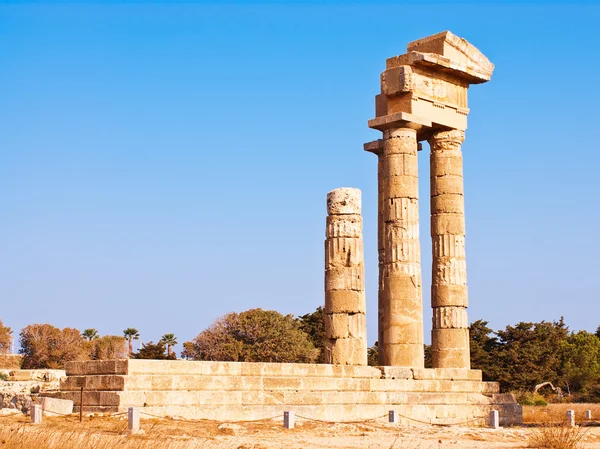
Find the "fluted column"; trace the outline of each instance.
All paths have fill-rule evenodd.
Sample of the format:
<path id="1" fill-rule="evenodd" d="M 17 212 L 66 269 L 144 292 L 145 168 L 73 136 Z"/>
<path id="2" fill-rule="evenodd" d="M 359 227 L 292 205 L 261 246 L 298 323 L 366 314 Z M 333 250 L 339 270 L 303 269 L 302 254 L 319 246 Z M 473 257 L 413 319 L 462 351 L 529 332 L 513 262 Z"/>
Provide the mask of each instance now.
<path id="1" fill-rule="evenodd" d="M 466 308 L 468 304 L 466 277 L 464 199 L 463 178 L 463 166 L 461 145 L 464 140 L 464 132 L 457 130 L 435 132 L 429 141 L 431 150 L 430 168 L 431 184 L 431 210 L 432 262 L 432 292 L 431 297 L 433 312 L 432 341 L 432 363 L 434 368 L 470 368 L 469 337 L 468 321 Z"/>
<path id="2" fill-rule="evenodd" d="M 364 286 L 364 255 L 362 234 L 361 193 L 359 189 L 351 188 L 340 188 L 327 193 L 327 207 L 328 213 L 326 225 L 325 256 L 325 330 L 326 336 L 325 347 L 327 363 L 347 365 L 367 365 L 366 304 Z"/>
<path id="3" fill-rule="evenodd" d="M 420 253 L 418 203 L 418 192 L 417 131 L 408 127 L 384 131 L 382 177 L 384 181 L 383 192 L 384 257 L 383 276 L 383 343 L 380 347 L 382 365 L 393 366 L 423 367 L 424 360 Z"/>

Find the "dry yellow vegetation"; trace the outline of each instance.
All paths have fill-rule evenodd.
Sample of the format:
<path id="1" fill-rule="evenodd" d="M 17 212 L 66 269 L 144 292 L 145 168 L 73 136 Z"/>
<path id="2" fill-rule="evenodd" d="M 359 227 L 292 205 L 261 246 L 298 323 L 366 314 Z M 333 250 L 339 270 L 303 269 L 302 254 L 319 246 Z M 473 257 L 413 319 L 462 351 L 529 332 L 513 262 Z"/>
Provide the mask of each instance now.
<path id="1" fill-rule="evenodd" d="M 567 410 L 575 410 L 575 419 L 578 424 L 585 422 L 585 414 L 586 410 L 592 410 L 592 419 L 596 421 L 600 420 L 600 404 L 581 404 L 569 403 L 567 404 L 550 404 L 546 406 L 523 406 L 523 422 L 527 424 L 536 423 L 551 423 L 562 422 L 566 420 L 566 414 Z"/>

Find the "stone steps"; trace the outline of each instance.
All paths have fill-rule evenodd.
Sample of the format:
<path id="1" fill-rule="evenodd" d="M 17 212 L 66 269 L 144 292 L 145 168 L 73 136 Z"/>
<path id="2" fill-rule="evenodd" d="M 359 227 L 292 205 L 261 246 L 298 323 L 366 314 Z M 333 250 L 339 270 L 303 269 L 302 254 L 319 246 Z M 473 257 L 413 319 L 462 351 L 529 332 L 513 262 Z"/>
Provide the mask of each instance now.
<path id="1" fill-rule="evenodd" d="M 82 386 L 85 390 L 106 391 L 132 391 L 141 390 L 145 391 L 160 390 L 185 391 L 202 390 L 230 391 L 234 390 L 247 391 L 269 390 L 336 391 L 391 391 L 466 392 L 473 392 L 485 394 L 493 394 L 498 392 L 497 384 L 485 382 L 467 381 L 433 380 L 405 380 L 315 377 L 300 378 L 296 377 L 252 376 L 206 376 L 184 375 L 145 375 L 105 375 L 71 376 L 63 379 L 60 387 L 62 391 L 79 391 Z"/>
<path id="2" fill-rule="evenodd" d="M 117 406 L 122 405 L 141 406 L 146 403 L 148 406 L 173 405 L 200 406 L 209 405 L 293 405 L 390 404 L 469 404 L 488 405 L 494 402 L 491 397 L 476 393 L 441 393 L 417 392 L 327 391 L 206 391 L 165 391 L 132 391 L 118 392 L 96 391 L 84 391 L 84 405 L 89 406 Z M 73 400 L 75 405 L 80 405 L 80 391 L 62 391 L 52 397 Z"/>
<path id="3" fill-rule="evenodd" d="M 140 411 L 159 416 L 171 416 L 192 419 L 210 419 L 226 421 L 253 420 L 282 415 L 284 410 L 292 410 L 311 418 L 333 421 L 358 420 L 370 419 L 394 409 L 399 413 L 421 421 L 437 420 L 441 422 L 462 421 L 486 415 L 492 409 L 500 409 L 505 424 L 519 422 L 521 410 L 511 395 L 498 395 L 498 383 L 481 382 L 481 371 L 454 369 L 424 369 L 304 364 L 121 360 L 111 361 L 73 362 L 67 364 L 67 378 L 61 382 L 61 391 L 50 396 L 73 401 L 77 412 L 80 405 L 81 388 L 84 387 L 83 400 L 85 412 L 125 412 L 130 407 L 139 407 Z"/>
<path id="4" fill-rule="evenodd" d="M 224 362 L 174 360 L 173 361 L 155 360 L 133 360 L 124 360 L 69 362 L 66 368 L 66 376 L 89 375 L 128 375 L 139 374 L 158 375 L 163 374 L 170 375 L 181 374 L 200 375 L 211 376 L 216 375 L 233 376 L 320 377 L 353 378 L 381 378 L 426 380 L 430 379 L 447 380 L 465 380 L 482 381 L 481 370 L 446 368 L 429 369 L 415 368 L 393 367 L 351 366 L 324 364 Z"/>

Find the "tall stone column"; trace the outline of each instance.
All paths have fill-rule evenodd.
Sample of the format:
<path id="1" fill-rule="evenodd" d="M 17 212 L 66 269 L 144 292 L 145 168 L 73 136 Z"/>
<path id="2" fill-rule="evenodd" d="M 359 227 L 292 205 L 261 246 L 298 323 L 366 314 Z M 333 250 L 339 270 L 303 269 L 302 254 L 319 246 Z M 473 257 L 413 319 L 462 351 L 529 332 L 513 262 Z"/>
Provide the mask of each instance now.
<path id="1" fill-rule="evenodd" d="M 384 205 L 384 187 L 386 182 L 383 172 L 383 140 L 377 140 L 364 145 L 364 150 L 374 154 L 378 157 L 377 170 L 377 182 L 378 188 L 377 205 L 377 225 L 378 247 L 378 338 L 377 340 L 379 349 L 384 345 L 384 322 L 383 293 L 384 289 L 383 284 L 384 276 L 385 254 L 385 246 Z M 384 365 L 383 351 L 378 352 L 378 361 L 379 365 Z"/>
<path id="2" fill-rule="evenodd" d="M 378 219 L 377 224 L 378 246 L 378 348 L 382 348 L 385 342 L 384 333 L 384 277 L 385 255 L 385 243 L 384 198 L 384 187 L 386 183 L 383 171 L 384 164 L 383 149 L 379 147 L 378 156 L 377 172 L 378 180 Z M 385 361 L 383 350 L 378 350 L 378 364 L 385 367 Z"/>
<path id="3" fill-rule="evenodd" d="M 433 258 L 432 263 L 432 292 L 431 297 L 433 312 L 432 341 L 432 363 L 434 368 L 470 368 L 469 334 L 467 312 L 468 303 L 466 277 L 464 199 L 463 178 L 463 166 L 461 145 L 464 140 L 464 132 L 457 130 L 435 132 L 429 141 L 431 150 L 430 168 L 431 184 L 431 229 Z"/>
<path id="4" fill-rule="evenodd" d="M 366 304 L 364 286 L 364 265 L 361 206 L 361 193 L 359 189 L 349 188 L 340 188 L 327 193 L 327 206 L 328 214 L 326 224 L 325 257 L 325 318 L 326 340 L 325 348 L 328 363 L 348 365 L 367 365 Z"/>
<path id="5" fill-rule="evenodd" d="M 382 354 L 381 362 L 387 366 L 424 367 L 423 328 L 418 203 L 418 182 L 417 131 L 407 127 L 384 131 L 382 176 L 384 180 L 383 193 L 384 256 L 383 277 L 383 343 L 379 349 Z"/>

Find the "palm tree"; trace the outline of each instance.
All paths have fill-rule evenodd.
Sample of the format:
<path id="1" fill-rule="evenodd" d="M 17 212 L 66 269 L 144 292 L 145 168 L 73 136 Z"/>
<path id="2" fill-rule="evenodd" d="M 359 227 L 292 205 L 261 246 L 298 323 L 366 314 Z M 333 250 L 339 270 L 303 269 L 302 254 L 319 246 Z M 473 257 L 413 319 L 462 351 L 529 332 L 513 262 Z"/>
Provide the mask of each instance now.
<path id="1" fill-rule="evenodd" d="M 177 340 L 174 334 L 173 333 L 169 333 L 162 336 L 160 342 L 165 343 L 167 346 L 167 352 L 168 356 L 171 356 L 172 352 L 172 347 L 176 345 L 177 344 Z"/>
<path id="2" fill-rule="evenodd" d="M 89 341 L 99 338 L 99 336 L 98 331 L 94 328 L 87 328 L 89 329 L 85 329 L 82 333 L 82 336 L 88 340 Z"/>
<path id="3" fill-rule="evenodd" d="M 130 358 L 133 352 L 133 340 L 139 340 L 139 332 L 137 329 L 133 328 L 128 328 L 123 331 L 123 333 L 124 337 L 128 340 L 129 350 L 129 354 Z"/>

